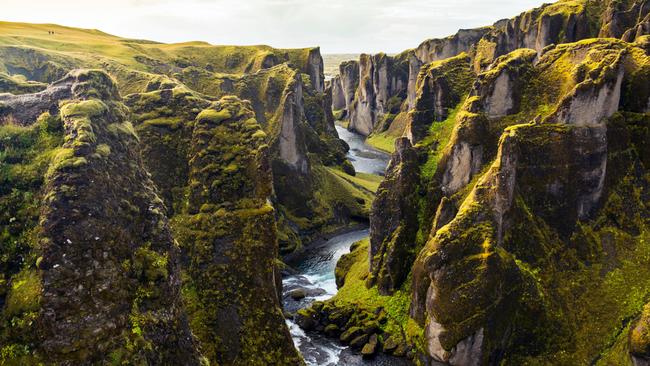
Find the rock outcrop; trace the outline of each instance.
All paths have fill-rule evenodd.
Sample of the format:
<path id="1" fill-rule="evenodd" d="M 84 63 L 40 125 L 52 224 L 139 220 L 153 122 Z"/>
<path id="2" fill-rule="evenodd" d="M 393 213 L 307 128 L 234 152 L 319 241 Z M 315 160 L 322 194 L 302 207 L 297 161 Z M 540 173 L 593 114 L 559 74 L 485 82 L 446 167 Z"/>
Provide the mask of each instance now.
<path id="1" fill-rule="evenodd" d="M 301 359 L 293 346 L 288 330 L 285 326 L 275 285 L 278 274 L 276 259 L 278 254 L 275 212 L 269 201 L 272 191 L 272 179 L 269 151 L 262 128 L 257 122 L 251 106 L 235 97 L 224 97 L 197 116 L 191 139 L 191 149 L 189 157 L 189 180 L 188 211 L 173 218 L 176 236 L 188 261 L 186 271 L 191 279 L 183 285 L 193 330 L 199 340 L 206 357 L 214 363 L 239 365 L 274 363 L 290 365 L 301 364 Z"/>
<path id="2" fill-rule="evenodd" d="M 574 55 L 582 49 L 587 57 L 572 60 L 579 75 L 589 75 L 584 79 L 580 76 L 574 77 L 576 84 L 557 100 L 557 109 L 546 118 L 542 124 L 520 125 L 507 130 L 502 136 L 495 162 L 465 199 L 451 223 L 440 228 L 421 253 L 414 267 L 414 289 L 412 315 L 424 323 L 428 354 L 438 360 L 460 365 L 471 364 L 467 360 L 481 360 L 478 364 L 487 363 L 497 349 L 514 336 L 529 337 L 535 326 L 523 324 L 506 326 L 521 331 L 521 335 L 500 333 L 499 328 L 489 328 L 490 323 L 516 322 L 515 318 L 505 319 L 500 317 L 505 313 L 525 312 L 524 318 L 548 317 L 550 309 L 540 312 L 538 301 L 556 289 L 546 288 L 530 292 L 530 285 L 534 279 L 514 258 L 536 264 L 539 259 L 515 239 L 526 210 L 545 223 L 544 230 L 551 230 L 562 239 L 576 230 L 576 223 L 593 217 L 602 203 L 605 184 L 608 176 L 607 163 L 612 158 L 605 121 L 618 110 L 624 73 L 623 60 L 629 52 L 615 46 L 591 42 L 561 47 L 544 56 L 537 66 L 549 74 L 554 66 L 561 68 L 559 54 Z M 455 151 L 468 151 L 467 142 L 456 142 L 451 151 L 450 165 L 442 181 L 448 192 L 453 192 L 469 183 L 470 176 L 481 169 L 463 168 L 474 164 L 473 152 L 455 155 Z M 500 99 L 486 102 L 481 107 L 469 106 L 472 111 L 486 114 L 487 122 L 522 110 L 521 102 L 502 102 L 503 98 L 514 100 L 511 96 L 493 92 L 501 76 L 492 75 L 491 92 L 477 94 Z M 531 68 L 527 66 L 510 78 L 531 85 Z M 474 273 L 466 280 L 446 273 Z M 469 300 L 457 302 L 450 308 L 450 299 L 465 297 Z M 486 80 L 490 76 L 485 73 L 478 80 Z M 466 304 L 474 310 L 460 308 L 461 304 Z M 544 253 L 547 249 L 540 248 L 536 253 Z M 646 61 L 629 61 L 641 65 Z M 456 324 L 465 324 L 460 329 Z"/>
<path id="3" fill-rule="evenodd" d="M 417 227 L 417 221 L 416 212 L 412 209 L 417 203 L 418 177 L 418 158 L 408 139 L 403 138 L 396 140 L 396 147 L 386 171 L 386 177 L 379 186 L 376 199 L 373 203 L 370 219 L 370 276 L 367 282 L 371 285 L 376 285 L 381 294 L 390 294 L 402 285 L 408 274 L 410 265 L 413 261 L 415 238 Z"/>
<path id="4" fill-rule="evenodd" d="M 442 121 L 449 117 L 450 111 L 456 107 L 469 91 L 474 75 L 471 69 L 470 59 L 465 53 L 439 62 L 432 62 L 422 69 L 417 82 L 417 93 L 412 111 L 409 115 L 409 121 L 405 133 L 413 143 L 417 143 L 427 136 L 430 128 L 433 123 Z"/>
<path id="5" fill-rule="evenodd" d="M 5 268 L 3 276 L 10 284 L 6 299 L 8 306 L 3 309 L 2 339 L 3 361 L 21 363 L 91 364 L 112 362 L 165 364 L 170 363 L 199 364 L 199 351 L 189 327 L 181 296 L 180 253 L 171 235 L 163 204 L 140 158 L 138 141 L 116 88 L 109 76 L 99 71 L 74 71 L 42 93 L 12 97 L 20 101 L 29 101 L 30 112 L 40 109 L 43 113 L 37 122 L 26 119 L 27 115 L 21 115 L 21 127 L 12 133 L 25 134 L 33 128 L 49 129 L 49 134 L 57 135 L 57 124 L 62 125 L 60 144 L 47 153 L 51 160 L 36 170 L 34 179 L 44 181 L 40 189 L 32 192 L 42 197 L 38 227 L 26 228 L 34 233 L 20 256 L 30 258 L 14 276 L 12 268 Z M 17 105 L 11 97 L 4 96 L 8 105 Z M 30 164 L 24 161 L 13 164 Z"/>
<path id="6" fill-rule="evenodd" d="M 359 85 L 349 111 L 350 115 L 350 121 L 349 128 L 367 137 L 379 123 L 378 117 L 388 112 L 388 104 L 392 97 L 402 94 L 404 99 L 408 82 L 408 60 L 404 60 L 397 57 L 391 57 L 384 54 L 370 55 L 362 54 L 359 63 Z"/>
<path id="7" fill-rule="evenodd" d="M 601 25 L 599 37 L 606 38 L 619 38 L 628 42 L 634 42 L 639 37 L 649 32 L 650 28 L 650 17 L 648 17 L 650 10 L 650 4 L 646 1 L 631 1 L 607 1 L 607 6 L 601 18 Z"/>
<path id="8" fill-rule="evenodd" d="M 349 118 L 349 112 L 355 97 L 355 94 L 359 84 L 359 62 L 355 61 L 345 61 L 339 67 L 339 74 L 332 79 L 333 97 L 332 109 L 336 111 L 342 110 L 343 112 L 340 118 L 345 119 Z"/>
<path id="9" fill-rule="evenodd" d="M 470 57 L 475 71 L 482 72 L 499 57 L 519 49 L 533 49 L 540 55 L 546 47 L 557 44 L 574 42 L 596 36 L 617 38 L 632 42 L 648 32 L 648 13 L 650 6 L 644 1 L 612 1 L 602 4 L 585 0 L 578 1 L 560 1 L 525 12 L 511 19 L 506 19 L 496 22 L 491 26 L 473 29 L 464 29 L 449 37 L 427 40 L 414 49 L 405 51 L 397 56 L 387 58 L 389 64 L 401 65 L 397 67 L 386 67 L 387 74 L 379 76 L 373 75 L 375 69 L 381 69 L 383 60 L 381 54 L 374 56 L 363 55 L 360 60 L 360 69 L 359 84 L 352 107 L 348 107 L 350 123 L 349 128 L 365 135 L 386 130 L 387 126 L 382 121 L 391 98 L 395 98 L 390 104 L 403 104 L 401 112 L 411 110 L 415 107 L 418 73 L 429 63 L 446 59 L 465 53 Z M 387 87 L 386 80 L 397 80 L 400 82 Z M 403 128 L 399 127 L 392 134 L 401 133 Z M 505 78 L 500 81 L 507 87 Z M 340 102 L 336 106 L 343 106 Z"/>

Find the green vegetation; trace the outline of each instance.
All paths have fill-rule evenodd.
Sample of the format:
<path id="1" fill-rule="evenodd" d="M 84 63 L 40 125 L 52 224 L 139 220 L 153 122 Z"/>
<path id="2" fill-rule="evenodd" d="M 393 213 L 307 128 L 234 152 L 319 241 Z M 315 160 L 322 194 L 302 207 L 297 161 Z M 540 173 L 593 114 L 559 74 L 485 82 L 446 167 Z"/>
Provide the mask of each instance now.
<path id="1" fill-rule="evenodd" d="M 428 156 L 426 163 L 421 167 L 421 175 L 423 179 L 431 179 L 437 170 L 439 161 L 441 160 L 444 150 L 450 140 L 453 130 L 455 126 L 458 113 L 463 104 L 462 102 L 449 112 L 449 114 L 445 120 L 440 122 L 433 122 L 430 127 L 426 138 L 425 138 L 415 146 L 420 147 L 427 148 Z"/>
<path id="2" fill-rule="evenodd" d="M 361 188 L 371 192 L 376 192 L 379 185 L 383 179 L 381 176 L 373 174 L 363 173 L 357 173 L 353 176 L 350 175 L 333 168 L 326 168 L 331 172 L 355 185 L 359 188 Z"/>
<path id="3" fill-rule="evenodd" d="M 42 84 L 27 84 L 19 80 L 23 77 L 45 83 L 52 82 L 64 76 L 66 72 L 76 68 L 101 68 L 110 73 L 117 81 L 121 92 L 127 94 L 146 91 L 151 84 L 159 81 L 159 74 L 167 74 L 200 92 L 219 97 L 226 87 L 222 87 L 245 73 L 253 73 L 262 69 L 288 62 L 302 72 L 309 73 L 308 59 L 314 48 L 281 50 L 266 46 L 216 46 L 203 42 L 190 42 L 175 44 L 166 44 L 149 41 L 124 39 L 95 30 L 65 27 L 51 24 L 35 24 L 0 22 L 0 73 L 4 72 L 6 76 L 0 76 L 0 88 L 6 84 L 6 90 L 30 91 L 42 88 Z M 7 70 L 19 70 L 19 74 L 13 75 Z M 181 70 L 172 74 L 171 70 Z"/>
<path id="4" fill-rule="evenodd" d="M 395 150 L 394 142 L 397 137 L 389 135 L 386 133 L 373 133 L 367 138 L 366 143 L 382 151 L 389 153 L 393 153 Z"/>

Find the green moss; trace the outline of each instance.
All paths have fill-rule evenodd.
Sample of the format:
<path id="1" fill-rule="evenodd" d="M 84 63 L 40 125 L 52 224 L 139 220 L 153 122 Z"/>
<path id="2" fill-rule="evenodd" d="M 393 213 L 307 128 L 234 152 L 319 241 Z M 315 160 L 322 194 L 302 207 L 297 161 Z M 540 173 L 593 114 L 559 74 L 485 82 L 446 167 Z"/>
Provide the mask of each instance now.
<path id="1" fill-rule="evenodd" d="M 40 277 L 36 270 L 25 270 L 12 278 L 11 285 L 7 298 L 3 315 L 7 317 L 11 317 L 20 315 L 24 313 L 33 312 L 38 310 L 42 292 Z"/>
<path id="2" fill-rule="evenodd" d="M 0 362 L 9 365 L 34 365 L 39 364 L 38 359 L 34 354 L 33 345 L 35 341 L 35 334 L 42 293 L 42 287 L 39 273 L 33 269 L 24 269 L 12 278 L 11 285 L 1 317 L 2 323 L 0 337 Z"/>
<path id="3" fill-rule="evenodd" d="M 252 136 L 253 138 L 258 139 L 264 139 L 268 136 L 267 135 L 264 131 L 260 130 L 257 130 Z"/>
<path id="4" fill-rule="evenodd" d="M 430 127 L 427 136 L 420 142 L 415 147 L 423 147 L 427 148 L 428 156 L 427 161 L 422 165 L 421 172 L 421 176 L 425 179 L 431 179 L 435 173 L 445 148 L 450 140 L 456 121 L 457 116 L 463 103 L 462 102 L 450 111 L 448 116 L 443 122 L 433 122 Z"/>
<path id="5" fill-rule="evenodd" d="M 375 287 L 368 288 L 365 281 L 369 275 L 369 266 L 368 258 L 369 242 L 367 238 L 353 245 L 354 250 L 346 256 L 346 261 L 350 262 L 345 277 L 341 277 L 344 284 L 330 301 L 334 303 L 336 307 L 343 308 L 354 304 L 357 314 L 364 311 L 373 312 L 381 308 L 385 312 L 387 321 L 379 324 L 383 332 L 400 336 L 406 333 L 406 329 L 414 327 L 409 321 L 410 291 L 410 281 L 406 280 L 403 287 L 390 296 L 381 296 Z M 409 332 L 407 341 L 415 344 L 415 339 L 422 337 L 423 333 Z"/>
<path id="6" fill-rule="evenodd" d="M 144 245 L 136 250 L 134 254 L 132 267 L 138 276 L 142 276 L 149 281 L 155 281 L 159 279 L 164 279 L 168 277 L 168 253 L 161 254 L 150 249 L 150 245 Z"/>
<path id="7" fill-rule="evenodd" d="M 107 129 L 114 134 L 118 135 L 121 134 L 127 135 L 133 137 L 139 141 L 139 137 L 134 128 L 131 122 L 126 121 L 126 122 L 117 123 L 113 123 L 108 125 Z"/>
<path id="8" fill-rule="evenodd" d="M 71 148 L 58 148 L 52 155 L 52 161 L 49 167 L 47 172 L 47 176 L 51 176 L 59 170 L 64 169 L 67 167 L 74 167 L 77 160 L 74 156 L 74 150 Z M 85 158 L 78 158 L 83 160 L 79 161 L 85 161 Z"/>
<path id="9" fill-rule="evenodd" d="M 27 81 L 23 75 L 9 75 L 0 71 L 0 93 L 11 93 L 16 95 L 23 94 L 34 93 L 43 90 L 46 86 L 45 84 L 31 81 Z"/>
<path id="10" fill-rule="evenodd" d="M 65 103 L 61 108 L 61 116 L 64 118 L 85 117 L 90 118 L 101 116 L 107 112 L 107 106 L 102 102 L 98 100 L 92 99 L 94 100 L 88 100 L 71 103 Z"/>
<path id="11" fill-rule="evenodd" d="M 181 123 L 183 123 L 183 119 L 179 118 L 169 117 L 162 117 L 143 121 L 145 125 L 155 127 L 168 128 L 174 130 L 179 128 Z"/>
<path id="12" fill-rule="evenodd" d="M 96 153 L 97 153 L 104 158 L 109 156 L 111 152 L 111 149 L 109 145 L 105 144 L 99 144 L 96 149 Z"/>
<path id="13" fill-rule="evenodd" d="M 197 117 L 198 120 L 202 120 L 211 122 L 216 124 L 224 120 L 228 119 L 232 117 L 230 111 L 226 109 L 220 111 L 216 111 L 211 109 L 206 109 L 200 113 Z"/>
<path id="14" fill-rule="evenodd" d="M 27 270 L 36 263 L 38 255 L 38 240 L 36 227 L 39 221 L 41 203 L 44 199 L 41 192 L 48 166 L 63 142 L 61 120 L 44 113 L 33 125 L 27 127 L 8 125 L 0 125 L 0 240 L 2 247 L 0 258 L 0 298 L 7 301 L 0 328 L 0 343 L 8 346 L 1 351 L 5 355 L 13 355 L 20 359 L 28 356 L 30 352 L 20 353 L 29 348 L 33 333 L 32 325 L 36 316 L 33 308 L 37 300 L 38 274 L 33 270 Z"/>

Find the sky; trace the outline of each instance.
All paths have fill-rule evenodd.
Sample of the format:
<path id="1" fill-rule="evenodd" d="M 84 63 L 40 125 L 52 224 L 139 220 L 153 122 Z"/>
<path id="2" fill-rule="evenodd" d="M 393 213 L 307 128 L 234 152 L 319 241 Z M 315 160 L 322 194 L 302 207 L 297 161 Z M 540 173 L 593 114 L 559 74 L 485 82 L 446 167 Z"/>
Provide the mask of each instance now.
<path id="1" fill-rule="evenodd" d="M 453 34 L 459 29 L 489 25 L 502 18 L 509 18 L 544 3 L 538 0 L 0 0 L 2 10 L 0 20 L 39 23 L 54 23 L 67 26 L 97 29 L 123 37 L 153 40 L 163 42 L 205 41 L 214 44 L 233 44 L 237 45 L 266 44 L 281 48 L 321 46 L 321 53 L 374 53 L 379 52 L 396 53 L 416 46 L 426 39 L 443 37 Z"/>

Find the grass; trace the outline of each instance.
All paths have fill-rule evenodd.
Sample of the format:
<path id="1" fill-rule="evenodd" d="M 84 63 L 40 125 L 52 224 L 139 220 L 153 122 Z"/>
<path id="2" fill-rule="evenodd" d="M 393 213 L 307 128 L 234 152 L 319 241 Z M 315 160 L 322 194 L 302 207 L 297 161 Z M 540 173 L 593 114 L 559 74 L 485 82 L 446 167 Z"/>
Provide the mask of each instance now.
<path id="1" fill-rule="evenodd" d="M 444 150 L 451 137 L 455 124 L 458 113 L 463 103 L 462 101 L 452 110 L 444 121 L 440 122 L 435 122 L 431 124 L 428 135 L 418 144 L 421 146 L 429 146 L 435 143 L 437 144 L 433 148 L 429 150 L 429 156 L 422 168 L 422 174 L 424 178 L 431 178 L 435 173 L 439 162 L 443 155 Z"/>
<path id="2" fill-rule="evenodd" d="M 11 289 L 7 298 L 6 308 L 4 314 L 6 316 L 12 316 L 20 314 L 24 312 L 34 311 L 38 310 L 38 305 L 40 300 L 41 290 L 41 281 L 38 272 L 34 270 L 30 270 L 26 269 L 14 277 L 12 281 Z"/>
<path id="3" fill-rule="evenodd" d="M 376 286 L 369 288 L 366 287 L 366 279 L 369 273 L 368 251 L 369 249 L 369 238 L 362 239 L 355 251 L 351 253 L 354 263 L 345 278 L 345 284 L 331 300 L 337 305 L 355 304 L 364 309 L 372 310 L 382 306 L 386 312 L 388 317 L 388 322 L 381 328 L 390 334 L 401 334 L 406 328 L 409 321 L 409 307 L 411 299 L 411 293 L 408 287 L 411 282 L 410 280 L 405 281 L 403 288 L 389 296 L 383 296 L 379 294 Z"/>
<path id="4" fill-rule="evenodd" d="M 397 138 L 396 136 L 393 136 L 386 133 L 376 133 L 378 134 L 373 134 L 367 138 L 366 143 L 373 147 L 377 149 L 385 152 L 392 153 L 396 150 L 394 145 Z"/>
<path id="5" fill-rule="evenodd" d="M 374 193 L 377 191 L 379 185 L 383 179 L 381 176 L 373 174 L 363 173 L 357 172 L 355 176 L 349 175 L 340 170 L 333 168 L 328 168 L 331 172 L 344 179 L 354 185 Z"/>
<path id="6" fill-rule="evenodd" d="M 307 61 L 314 48 L 287 49 L 277 49 L 264 45 L 246 46 L 214 45 L 204 42 L 190 42 L 167 44 L 151 41 L 127 39 L 105 33 L 98 30 L 67 27 L 53 24 L 37 24 L 6 22 L 0 22 L 0 72 L 8 72 L 8 65 L 30 71 L 46 64 L 38 53 L 60 66 L 66 71 L 73 68 L 99 68 L 107 70 L 119 83 L 120 90 L 125 94 L 144 91 L 145 86 L 159 74 L 180 68 L 184 71 L 175 76 L 180 79 L 191 78 L 191 74 L 185 75 L 185 71 L 194 68 L 210 76 L 216 81 L 226 78 L 255 72 L 268 65 L 265 61 L 272 60 L 276 63 L 288 62 L 307 73 Z M 53 80 L 37 80 L 50 83 L 62 75 L 49 75 L 45 78 Z M 30 50 L 37 51 L 35 56 Z M 13 79 L 16 75 L 7 75 Z M 16 52 L 21 49 L 25 52 Z"/>
<path id="7" fill-rule="evenodd" d="M 351 177 L 339 170 L 329 167 L 319 167 L 315 169 L 322 171 L 319 174 L 322 179 L 322 182 L 320 191 L 322 199 L 328 203 L 326 204 L 334 207 L 341 202 L 352 209 L 358 208 L 356 214 L 360 216 L 366 216 L 369 212 L 371 204 L 374 199 L 374 191 L 364 188 L 368 185 L 367 181 L 361 184 L 350 179 Z"/>

